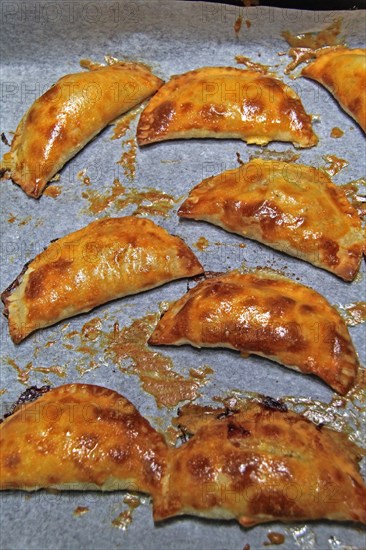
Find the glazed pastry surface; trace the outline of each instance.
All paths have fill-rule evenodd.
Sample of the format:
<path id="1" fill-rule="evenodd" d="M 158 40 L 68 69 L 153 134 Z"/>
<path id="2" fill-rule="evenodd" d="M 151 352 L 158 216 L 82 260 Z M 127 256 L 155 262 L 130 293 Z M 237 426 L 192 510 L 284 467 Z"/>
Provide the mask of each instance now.
<path id="1" fill-rule="evenodd" d="M 285 404 L 269 397 L 250 401 L 234 410 L 210 409 L 210 419 L 204 418 L 205 407 L 195 406 L 197 416 L 202 408 L 202 421 L 197 421 L 191 439 L 177 448 L 168 447 L 163 436 L 148 423 L 128 400 L 114 391 L 97 386 L 82 384 L 68 384 L 51 390 L 32 402 L 21 405 L 0 424 L 0 488 L 33 491 L 43 488 L 65 490 L 117 490 L 126 489 L 150 494 L 153 499 L 154 520 L 160 521 L 170 517 L 185 514 L 215 519 L 236 519 L 245 527 L 265 522 L 325 519 L 366 523 L 365 499 L 366 487 L 357 467 L 363 451 L 351 442 L 345 434 L 333 431 L 321 425 L 317 426 L 304 417 L 288 410 Z M 179 419 L 185 428 L 184 406 Z"/>
<path id="2" fill-rule="evenodd" d="M 294 91 L 280 80 L 256 71 L 239 69 L 231 67 L 203 67 L 178 76 L 173 76 L 148 103 L 139 120 L 137 131 L 137 138 L 140 145 L 171 139 L 208 138 L 238 138 L 250 143 L 264 145 L 271 141 L 288 141 L 299 147 L 313 147 L 318 140 L 312 129 L 311 118 L 305 111 L 300 99 Z"/>
<path id="3" fill-rule="evenodd" d="M 111 65 L 84 72 L 66 75 L 57 81 L 52 87 L 33 103 L 18 125 L 9 152 L 5 154 L 0 167 L 8 172 L 8 176 L 30 196 L 38 198 L 51 178 L 97 134 L 112 121 L 150 96 L 162 85 L 162 81 L 154 75 L 143 64 L 118 62 Z"/>
<path id="4" fill-rule="evenodd" d="M 252 403 L 243 411 L 218 415 L 218 418 L 204 423 L 187 443 L 176 449 L 169 462 L 169 485 L 162 497 L 154 499 L 154 520 L 159 520 L 182 514 L 196 515 L 204 517 L 229 519 L 236 518 L 245 528 L 268 521 L 288 521 L 316 519 L 347 520 L 366 522 L 366 512 L 365 508 L 366 488 L 358 469 L 359 450 L 344 435 L 325 428 L 319 428 L 307 419 L 288 410 L 282 403 L 266 399 L 263 404 Z"/>
<path id="5" fill-rule="evenodd" d="M 317 53 L 317 59 L 305 67 L 302 71 L 302 75 L 317 81 L 329 90 L 342 107 L 360 126 L 366 133 L 366 93 L 365 89 L 366 75 L 366 49 L 351 49 L 340 47 L 335 48 L 325 48 Z"/>
<path id="6" fill-rule="evenodd" d="M 338 392 L 344 395 L 354 384 L 358 367 L 358 359 L 345 323 L 338 313 L 321 295 L 310 288 L 273 273 L 261 273 L 243 274 L 232 272 L 224 275 L 207 279 L 199 284 L 170 306 L 163 315 L 149 340 L 152 345 L 181 345 L 188 344 L 198 347 L 221 347 L 233 349 L 245 354 L 260 355 L 303 373 L 316 375 Z"/>
<path id="7" fill-rule="evenodd" d="M 69 490 L 134 490 L 146 493 L 153 492 L 160 484 L 166 468 L 167 449 L 163 436 L 156 432 L 128 400 L 114 391 L 97 386 L 82 384 L 67 384 L 48 392 L 35 401 L 22 406 L 0 425 L 0 489 L 19 489 L 31 491 L 43 488 L 55 488 Z"/>
<path id="8" fill-rule="evenodd" d="M 23 271 L 2 295 L 2 299 L 5 305 L 5 313 L 8 317 L 10 335 L 15 343 L 18 343 L 35 330 L 52 325 L 63 319 L 88 311 L 99 305 L 118 298 L 151 289 L 173 280 L 198 274 L 204 271 L 196 257 L 180 237 L 170 235 L 166 230 L 147 219 L 130 216 L 118 218 L 106 218 L 98 220 L 79 230 L 52 242 L 48 247 L 26 266 Z"/>
<path id="9" fill-rule="evenodd" d="M 207 221 L 239 235 L 262 242 L 276 249 L 307 261 L 331 272 L 346 280 L 353 280 L 358 270 L 365 245 L 365 237 L 357 211 L 349 203 L 343 190 L 332 183 L 328 175 L 322 171 L 305 165 L 275 161 L 267 161 L 256 159 L 235 169 L 227 171 L 204 180 L 192 190 L 178 212 L 181 217 Z"/>

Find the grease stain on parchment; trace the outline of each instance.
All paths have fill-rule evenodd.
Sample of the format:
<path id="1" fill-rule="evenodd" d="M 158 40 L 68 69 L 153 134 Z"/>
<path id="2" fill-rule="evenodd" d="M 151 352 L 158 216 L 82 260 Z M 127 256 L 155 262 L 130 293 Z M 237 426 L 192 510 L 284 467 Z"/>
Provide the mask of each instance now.
<path id="1" fill-rule="evenodd" d="M 124 510 L 117 515 L 111 522 L 112 526 L 121 530 L 126 531 L 132 522 L 133 518 L 134 511 L 143 503 L 143 497 L 134 494 L 129 493 L 123 498 L 123 503 L 127 505 L 127 509 Z"/>
<path id="2" fill-rule="evenodd" d="M 125 135 L 130 128 L 131 123 L 137 117 L 141 110 L 141 107 L 140 107 L 131 111 L 127 114 L 125 114 L 114 123 L 113 134 L 111 138 L 113 140 L 119 139 Z"/>
<path id="3" fill-rule="evenodd" d="M 67 374 L 65 365 L 62 367 L 58 365 L 51 366 L 45 367 L 38 366 L 34 366 L 32 361 L 27 362 L 25 366 L 21 367 L 12 357 L 5 358 L 5 362 L 15 370 L 17 374 L 17 380 L 24 385 L 28 385 L 31 373 L 35 372 L 45 374 L 52 374 L 57 376 L 61 378 L 65 378 Z M 44 380 L 48 382 L 48 378 Z"/>
<path id="4" fill-rule="evenodd" d="M 46 187 L 43 192 L 43 195 L 56 199 L 61 194 L 62 190 L 63 189 L 59 186 L 55 185 L 50 185 Z"/>
<path id="5" fill-rule="evenodd" d="M 168 217 L 171 211 L 180 200 L 167 193 L 154 188 L 137 189 L 136 187 L 126 188 L 117 177 L 112 181 L 112 186 L 104 192 L 90 188 L 82 191 L 82 197 L 88 200 L 89 204 L 87 208 L 82 210 L 82 213 L 89 215 L 95 215 L 104 212 L 112 207 L 119 212 L 130 206 L 136 206 L 130 215 L 147 215 L 164 217 Z"/>
<path id="6" fill-rule="evenodd" d="M 89 508 L 85 506 L 78 506 L 74 509 L 73 514 L 75 517 L 79 517 L 84 515 L 89 512 Z"/>
<path id="7" fill-rule="evenodd" d="M 336 139 L 340 138 L 344 135 L 344 131 L 342 130 L 338 127 L 333 127 L 330 133 L 330 137 Z"/>
<path id="8" fill-rule="evenodd" d="M 309 48 L 314 50 L 326 46 L 334 46 L 341 43 L 340 38 L 342 18 L 338 18 L 331 23 L 330 25 L 319 31 L 311 32 L 306 32 L 301 34 L 295 35 L 288 31 L 283 31 L 281 35 L 291 47 L 298 48 Z"/>
<path id="9" fill-rule="evenodd" d="M 288 64 L 284 70 L 284 74 L 289 74 L 302 63 L 314 59 L 323 51 L 322 48 L 327 49 L 341 45 L 342 41 L 340 37 L 342 19 L 338 19 L 334 21 L 327 27 L 319 31 L 313 32 L 308 32 L 297 35 L 294 35 L 288 31 L 284 31 L 281 33 L 282 37 L 286 40 L 290 47 L 288 54 L 293 60 Z"/>
<path id="10" fill-rule="evenodd" d="M 130 181 L 134 180 L 136 173 L 136 164 L 137 146 L 137 142 L 135 138 L 133 138 L 124 141 L 123 144 L 126 149 L 122 154 L 120 160 L 116 163 L 122 166 L 125 177 Z"/>
<path id="11" fill-rule="evenodd" d="M 235 58 L 236 63 L 245 65 L 248 69 L 256 71 L 264 74 L 268 74 L 269 70 L 269 65 L 265 65 L 258 62 L 256 62 L 252 60 L 248 57 L 243 55 L 236 55 Z"/>
<path id="12" fill-rule="evenodd" d="M 335 155 L 325 155 L 321 158 L 323 158 L 327 164 L 328 165 L 322 169 L 330 176 L 334 176 L 347 166 L 350 164 L 347 160 L 340 158 Z"/>
<path id="13" fill-rule="evenodd" d="M 158 407 L 174 407 L 182 401 L 190 401 L 196 399 L 200 394 L 200 390 L 208 381 L 209 377 L 213 372 L 210 367 L 191 368 L 187 374 L 183 375 L 176 371 L 172 359 L 148 346 L 147 342 L 161 314 L 157 314 L 148 314 L 141 318 L 135 319 L 127 326 L 120 328 L 119 323 L 115 322 L 112 330 L 104 330 L 103 321 L 100 317 L 96 317 L 85 323 L 80 331 L 73 330 L 64 335 L 67 345 L 85 357 L 84 361 L 77 361 L 77 369 L 81 376 L 102 364 L 111 363 L 115 366 L 124 374 L 133 375 L 139 378 L 143 390 L 154 397 Z"/>

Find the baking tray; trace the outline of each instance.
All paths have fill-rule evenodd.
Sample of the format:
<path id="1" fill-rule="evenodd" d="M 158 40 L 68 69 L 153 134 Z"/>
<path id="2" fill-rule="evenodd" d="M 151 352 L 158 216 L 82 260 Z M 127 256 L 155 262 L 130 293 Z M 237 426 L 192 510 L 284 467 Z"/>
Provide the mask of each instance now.
<path id="1" fill-rule="evenodd" d="M 307 111 L 320 116 L 313 126 L 321 141 L 314 149 L 300 150 L 300 162 L 324 167 L 324 155 L 334 154 L 349 162 L 333 179 L 339 185 L 365 176 L 364 136 L 358 126 L 347 116 L 325 90 L 313 82 L 300 78 L 294 81 L 282 73 L 290 58 L 277 55 L 288 50 L 280 31 L 302 32 L 320 30 L 340 17 L 342 33 L 350 47 L 361 47 L 365 41 L 364 19 L 359 12 L 318 12 L 260 7 L 251 8 L 196 2 L 54 2 L 3 2 L 2 7 L 2 57 L 1 130 L 9 135 L 29 105 L 63 74 L 78 72 L 80 59 L 88 58 L 102 63 L 104 54 L 146 62 L 162 79 L 204 65 L 236 65 L 235 55 L 244 55 L 269 66 L 297 90 Z M 129 214 L 136 210 L 136 203 L 123 208 L 114 204 L 97 213 L 90 212 L 92 194 L 109 195 L 115 177 L 129 190 L 132 186 L 142 193 L 153 187 L 177 199 L 166 217 L 149 214 L 152 219 L 190 244 L 207 270 L 222 271 L 237 268 L 271 267 L 321 292 L 332 304 L 345 306 L 361 299 L 365 292 L 365 263 L 355 281 L 350 284 L 308 264 L 203 223 L 179 220 L 175 213 L 183 196 L 204 177 L 237 166 L 237 151 L 245 162 L 252 156 L 296 150 L 289 144 L 273 143 L 262 149 L 236 140 L 196 140 L 159 143 L 136 151 L 136 175 L 131 182 L 118 162 L 124 152 L 130 151 L 137 120 L 133 119 L 125 136 L 113 141 L 111 125 L 62 169 L 59 181 L 52 184 L 54 191 L 37 201 L 29 198 L 9 181 L 1 181 L 1 289 L 5 288 L 21 270 L 23 265 L 52 240 L 80 228 L 98 217 Z M 143 498 L 129 525 L 112 521 L 129 508 L 124 501 L 125 493 L 49 493 L 42 491 L 32 494 L 9 492 L 1 493 L 1 548 L 56 548 L 191 549 L 195 548 L 226 549 L 262 548 L 270 530 L 286 535 L 282 548 L 365 548 L 365 529 L 355 525 L 330 522 L 261 525 L 246 531 L 234 522 L 219 522 L 182 517 L 154 526 L 149 498 Z M 110 303 L 86 314 L 40 332 L 16 347 L 9 339 L 6 320 L 0 320 L 2 346 L 0 380 L 3 413 L 27 386 L 71 382 L 98 383 L 123 393 L 158 428 L 168 426 L 178 407 L 158 407 L 155 398 L 144 390 L 129 361 L 120 370 L 113 356 L 107 354 L 98 335 L 84 346 L 80 333 L 87 322 L 99 317 L 103 332 L 109 332 L 117 320 L 122 328 L 151 313 L 157 313 L 162 302 L 174 300 L 186 291 L 187 281 L 179 281 L 146 293 Z M 199 384 L 197 403 L 212 404 L 213 397 L 258 392 L 278 398 L 290 395 L 289 405 L 318 421 L 322 420 L 339 429 L 349 426 L 350 435 L 356 442 L 366 444 L 361 426 L 365 419 L 364 403 L 340 400 L 319 380 L 296 373 L 258 357 L 240 358 L 236 353 L 223 350 L 197 350 L 187 347 L 155 350 L 172 360 L 174 371 L 188 379 L 190 369 L 209 366 L 213 372 L 205 375 Z M 364 324 L 349 327 L 361 364 L 365 364 L 366 350 Z M 345 134 L 340 139 L 330 138 L 331 128 L 340 127 Z M 208 240 L 208 247 L 194 248 L 201 236 Z M 243 18 L 240 33 L 233 30 L 239 15 Z M 75 513 L 77 507 L 86 507 L 85 514 Z"/>

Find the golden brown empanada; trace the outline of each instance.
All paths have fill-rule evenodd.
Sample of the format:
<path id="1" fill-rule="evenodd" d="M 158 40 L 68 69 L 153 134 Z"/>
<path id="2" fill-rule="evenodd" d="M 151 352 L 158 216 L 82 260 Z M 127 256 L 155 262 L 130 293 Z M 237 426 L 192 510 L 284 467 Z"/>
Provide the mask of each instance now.
<path id="1" fill-rule="evenodd" d="M 194 515 L 217 519 L 228 519 L 235 518 L 245 527 L 271 521 L 286 521 L 326 519 L 366 522 L 366 488 L 357 464 L 362 452 L 345 435 L 314 424 L 304 417 L 289 411 L 284 404 L 267 398 L 263 404 L 250 403 L 245 411 L 229 412 L 228 417 L 221 413 L 217 418 L 205 423 L 189 441 L 171 453 L 168 470 L 168 486 L 162 494 L 154 499 L 154 517 L 156 521 L 182 514 Z"/>
<path id="2" fill-rule="evenodd" d="M 256 159 L 237 168 L 204 180 L 190 192 L 189 196 L 177 212 L 181 217 L 202 220 L 218 225 L 229 231 L 258 241 L 319 266 L 347 280 L 353 280 L 361 262 L 365 241 L 360 219 L 355 209 L 350 205 L 343 190 L 333 184 L 328 175 L 322 171 L 305 165 L 275 161 L 265 161 Z"/>
<path id="3" fill-rule="evenodd" d="M 364 132 L 366 132 L 366 49 L 349 49 L 341 47 L 335 48 L 326 48 L 322 49 L 317 52 L 317 59 L 305 67 L 302 71 L 302 75 L 317 81 L 328 89 L 336 99 L 344 110 L 355 120 L 359 123 Z"/>
<path id="4" fill-rule="evenodd" d="M 137 130 L 138 143 L 142 145 L 165 140 L 181 138 L 238 138 L 250 143 L 264 145 L 271 141 L 289 141 L 300 147 L 310 147 L 316 145 L 318 140 L 312 129 L 311 118 L 305 111 L 299 97 L 291 88 L 278 79 L 259 72 L 229 67 L 205 67 L 171 78 L 150 101 L 140 117 Z"/>
<path id="5" fill-rule="evenodd" d="M 32 491 L 43 488 L 66 490 L 116 490 L 127 489 L 147 493 L 153 497 L 154 517 L 156 521 L 183 514 L 195 515 L 218 519 L 237 519 L 244 527 L 273 520 L 290 521 L 322 518 L 366 522 L 365 500 L 366 487 L 359 473 L 358 462 L 362 453 L 345 435 L 315 424 L 298 414 L 288 411 L 286 405 L 269 397 L 263 398 L 261 402 L 252 401 L 234 410 L 210 410 L 211 419 L 203 418 L 203 423 L 196 422 L 197 430 L 189 441 L 178 448 L 168 448 L 162 435 L 155 431 L 128 400 L 114 391 L 91 385 L 69 384 L 52 390 L 30 403 L 21 406 L 0 425 L 0 490 L 14 489 Z M 179 419 L 184 425 L 184 415 Z"/>
<path id="6" fill-rule="evenodd" d="M 309 288 L 274 273 L 258 273 L 243 274 L 233 272 L 208 279 L 200 283 L 167 309 L 149 340 L 149 344 L 178 345 L 190 344 L 196 347 L 224 347 L 237 350 L 245 354 L 254 354 L 264 356 L 288 367 L 309 374 L 315 374 L 341 394 L 345 394 L 354 384 L 358 366 L 358 359 L 345 323 L 338 313 L 320 294 Z"/>
<path id="7" fill-rule="evenodd" d="M 81 384 L 68 384 L 47 392 L 35 401 L 22 406 L 0 425 L 0 489 L 19 489 L 31 491 L 43 488 L 54 488 L 70 490 L 116 490 L 127 489 L 150 493 L 159 486 L 166 469 L 167 449 L 163 436 L 154 430 L 129 401 L 114 391 L 97 386 Z"/>
<path id="8" fill-rule="evenodd" d="M 35 330 L 52 325 L 63 319 L 88 311 L 97 306 L 114 299 L 148 290 L 173 280 L 198 274 L 204 270 L 195 256 L 181 238 L 171 235 L 164 229 L 149 220 L 131 216 L 119 218 L 107 218 L 96 221 L 81 229 L 53 242 L 33 260 L 25 266 L 24 270 L 1 296 L 5 306 L 4 314 L 8 316 L 10 334 L 14 342 L 18 343 Z"/>
<path id="9" fill-rule="evenodd" d="M 161 80 L 154 75 L 143 64 L 118 62 L 108 66 L 97 68 L 91 71 L 67 75 L 62 78 L 37 100 L 33 104 L 21 120 L 13 138 L 10 152 L 5 154 L 1 166 L 2 170 L 7 170 L 12 180 L 19 185 L 29 195 L 38 199 L 47 183 L 63 166 L 71 158 L 108 124 L 122 114 L 140 103 L 155 92 L 162 84 Z"/>

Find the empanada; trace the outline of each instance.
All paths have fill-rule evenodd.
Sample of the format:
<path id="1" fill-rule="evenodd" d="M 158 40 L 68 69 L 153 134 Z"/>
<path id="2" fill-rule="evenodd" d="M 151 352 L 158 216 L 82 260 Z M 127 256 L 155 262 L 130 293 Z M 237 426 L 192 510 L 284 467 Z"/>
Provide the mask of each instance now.
<path id="1" fill-rule="evenodd" d="M 167 449 L 163 436 L 154 430 L 129 401 L 114 391 L 97 386 L 81 384 L 68 384 L 47 392 L 35 401 L 22 406 L 0 425 L 0 489 L 19 489 L 31 491 L 43 488 L 53 488 L 69 490 L 119 490 L 126 489 L 149 493 L 153 492 L 160 483 L 166 469 Z"/>
<path id="2" fill-rule="evenodd" d="M 333 184 L 328 175 L 322 171 L 305 165 L 275 161 L 265 161 L 256 159 L 233 170 L 227 171 L 203 181 L 190 192 L 189 196 L 177 212 L 181 217 L 202 220 L 218 225 L 229 231 L 258 241 L 319 266 L 347 280 L 353 280 L 361 262 L 365 241 L 360 219 L 355 209 L 350 205 L 343 190 Z"/>
<path id="3" fill-rule="evenodd" d="M 143 64 L 118 62 L 108 66 L 97 68 L 91 71 L 67 75 L 63 77 L 38 99 L 33 104 L 20 121 L 11 144 L 11 151 L 5 154 L 0 167 L 30 196 L 37 198 L 41 195 L 47 183 L 63 166 L 71 158 L 108 124 L 122 114 L 140 103 L 155 92 L 162 84 L 161 80 L 154 75 Z"/>
<path id="4" fill-rule="evenodd" d="M 318 51 L 316 60 L 312 62 L 303 69 L 301 74 L 318 82 L 327 88 L 336 99 L 344 110 L 360 125 L 364 132 L 366 132 L 366 49 L 349 49 L 341 47 L 335 48 L 325 48 Z"/>
<path id="5" fill-rule="evenodd" d="M 245 527 L 271 521 L 287 521 L 327 519 L 366 522 L 366 488 L 357 464 L 362 452 L 345 435 L 314 424 L 306 418 L 287 410 L 283 403 L 265 399 L 264 404 L 252 403 L 243 411 L 221 415 L 202 426 L 189 441 L 178 448 L 171 454 L 168 470 L 168 486 L 161 496 L 154 498 L 154 517 L 156 521 L 177 515 L 186 514 L 216 519 L 236 519 Z"/>
<path id="6" fill-rule="evenodd" d="M 261 355 L 293 369 L 309 374 L 315 374 L 341 394 L 345 394 L 354 384 L 358 366 L 358 359 L 345 323 L 338 313 L 320 294 L 309 288 L 274 273 L 258 273 L 243 274 L 232 272 L 221 276 L 210 278 L 200 283 L 167 309 L 149 340 L 149 344 L 178 345 L 190 344 L 196 347 L 226 347 L 247 354 Z"/>
<path id="7" fill-rule="evenodd" d="M 63 319 L 88 311 L 97 306 L 114 299 L 144 291 L 182 277 L 189 277 L 200 273 L 204 270 L 195 256 L 181 238 L 171 235 L 163 228 L 146 219 L 131 216 L 119 218 L 107 218 L 93 222 L 86 227 L 53 242 L 33 260 L 25 266 L 24 270 L 1 296 L 5 306 L 4 314 L 8 316 L 10 334 L 14 342 L 18 343 L 33 331 L 54 324 Z"/>
<path id="8" fill-rule="evenodd" d="M 154 520 L 158 521 L 177 515 L 187 514 L 217 519 L 237 519 L 244 527 L 275 520 L 284 521 L 327 519 L 366 522 L 365 498 L 366 489 L 357 464 L 363 452 L 343 434 L 314 424 L 306 418 L 287 410 L 286 404 L 267 397 L 260 402 L 253 401 L 234 411 L 210 410 L 211 418 L 204 421 L 190 440 L 178 448 L 168 448 L 163 436 L 153 429 L 129 401 L 117 393 L 102 387 L 82 384 L 69 384 L 49 391 L 33 402 L 21 406 L 0 424 L 0 490 L 19 490 L 34 491 L 42 488 L 65 490 L 100 490 L 109 491 L 126 489 L 150 494 L 153 498 Z"/>
<path id="9" fill-rule="evenodd" d="M 171 78 L 150 101 L 141 115 L 137 130 L 138 143 L 142 145 L 165 140 L 181 138 L 238 138 L 250 143 L 264 145 L 271 141 L 288 141 L 299 147 L 310 147 L 316 145 L 318 140 L 312 129 L 311 118 L 305 111 L 299 97 L 291 88 L 278 79 L 253 70 L 246 70 L 230 67 L 205 67 Z"/>

